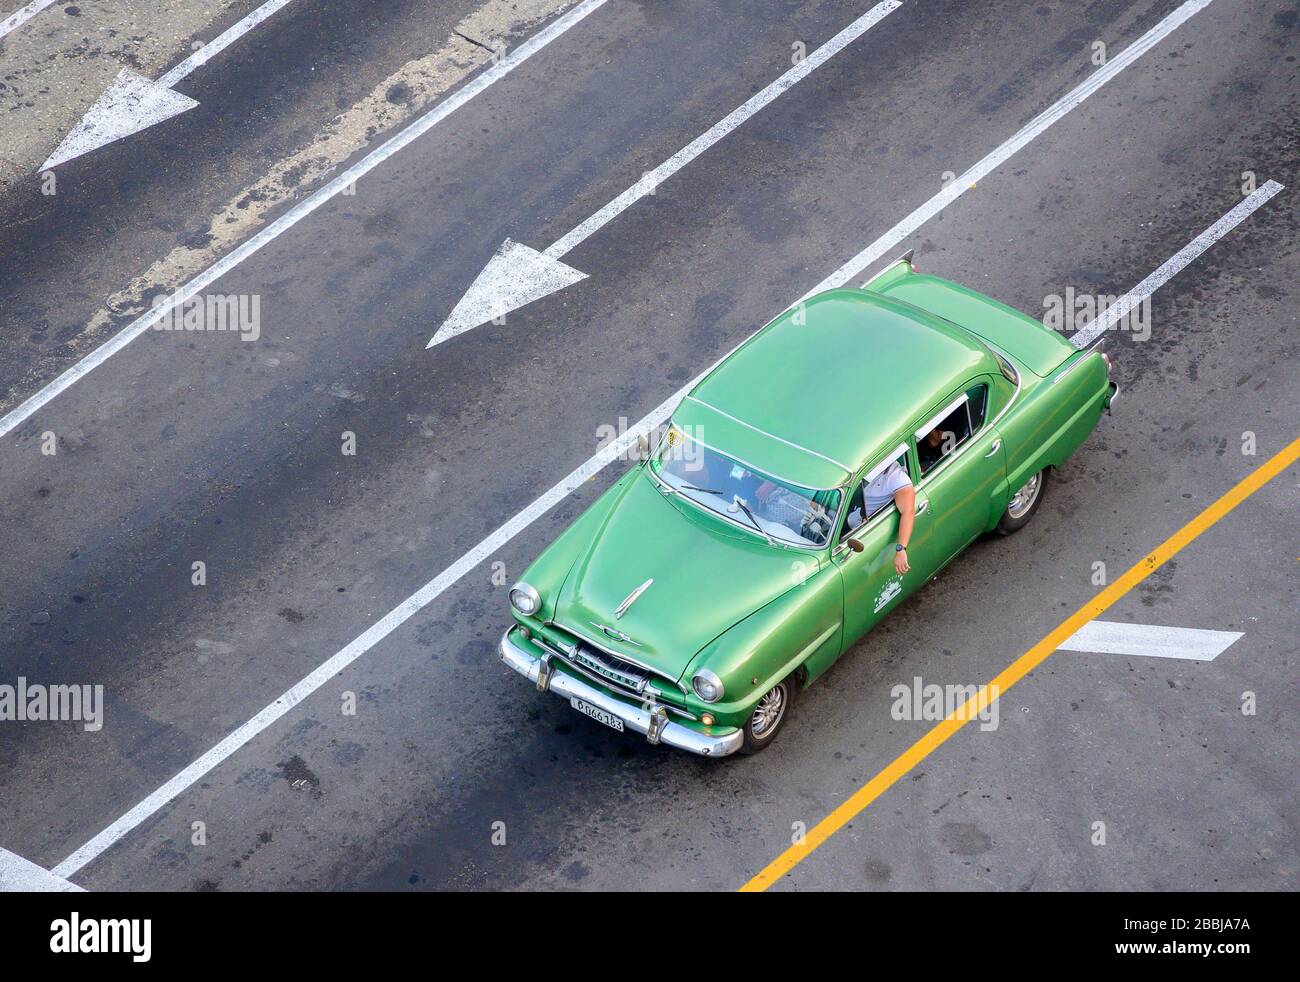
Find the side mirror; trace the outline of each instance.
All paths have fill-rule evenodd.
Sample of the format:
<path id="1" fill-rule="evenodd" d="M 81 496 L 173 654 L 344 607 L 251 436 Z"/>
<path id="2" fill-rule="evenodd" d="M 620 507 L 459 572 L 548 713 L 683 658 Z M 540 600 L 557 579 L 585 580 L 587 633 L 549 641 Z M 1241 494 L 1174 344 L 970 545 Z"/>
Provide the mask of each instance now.
<path id="1" fill-rule="evenodd" d="M 650 443 L 647 435 L 641 434 L 636 439 L 634 452 L 637 459 L 643 461 L 647 459 L 650 453 Z"/>
<path id="2" fill-rule="evenodd" d="M 865 547 L 863 545 L 860 541 L 853 538 L 847 538 L 846 544 L 850 551 L 855 553 L 859 553 L 863 552 Z"/>

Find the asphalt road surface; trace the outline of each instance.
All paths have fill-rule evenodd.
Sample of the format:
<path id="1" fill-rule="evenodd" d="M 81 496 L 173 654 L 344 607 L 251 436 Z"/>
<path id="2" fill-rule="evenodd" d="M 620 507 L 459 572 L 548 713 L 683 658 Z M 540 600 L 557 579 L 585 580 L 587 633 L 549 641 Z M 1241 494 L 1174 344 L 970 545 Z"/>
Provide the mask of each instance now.
<path id="1" fill-rule="evenodd" d="M 866 0 L 621 0 L 570 2 L 293 0 L 175 86 L 199 106 L 42 174 L 40 165 L 124 66 L 156 79 L 260 3 L 85 2 L 50 6 L 0 42 L 0 430 L 0 681 L 103 685 L 103 725 L 0 720 L 0 851 L 87 889 L 738 889 L 934 726 L 891 718 L 892 687 L 914 680 L 982 684 L 1039 641 L 1111 580 L 1300 436 L 1300 220 L 1300 25 L 1291 0 L 1114 0 L 980 3 L 908 0 L 564 256 L 588 279 L 430 349 L 425 345 L 504 240 L 549 246 L 875 6 Z M 855 283 L 909 247 L 920 266 L 1040 317 L 1052 295 L 1123 295 L 1269 180 L 1283 186 L 1153 292 L 1148 332 L 1112 332 L 1121 400 L 1049 487 L 1042 510 L 1020 535 L 978 542 L 818 680 L 773 748 L 754 758 L 698 759 L 602 727 L 513 675 L 496 657 L 512 578 L 628 465 L 621 461 L 566 484 L 553 507 L 529 506 L 745 337 L 838 270 Z M 966 725 L 773 883 L 783 890 L 1300 889 L 1298 466 L 1292 463 L 1117 602 L 1106 620 L 1241 633 L 1214 661 L 1060 650 L 1000 699 L 997 728 Z M 258 333 L 144 331 L 105 359 L 93 353 L 225 256 L 204 292 L 257 300 Z M 852 269 L 854 257 L 1154 29 L 1155 43 L 870 264 Z M 401 134 L 482 79 L 490 80 L 412 140 Z M 293 211 L 358 163 L 355 185 Z M 431 602 L 398 607 L 447 569 Z M 512 536 L 487 538 L 521 512 Z"/>

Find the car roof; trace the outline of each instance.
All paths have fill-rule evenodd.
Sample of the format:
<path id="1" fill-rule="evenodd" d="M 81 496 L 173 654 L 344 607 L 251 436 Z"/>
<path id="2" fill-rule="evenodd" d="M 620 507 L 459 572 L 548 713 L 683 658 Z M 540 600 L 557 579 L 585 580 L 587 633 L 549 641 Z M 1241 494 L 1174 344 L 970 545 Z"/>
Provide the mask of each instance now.
<path id="1" fill-rule="evenodd" d="M 844 484 L 854 472 L 887 449 L 889 443 L 959 385 L 982 373 L 997 373 L 996 363 L 986 346 L 959 327 L 907 304 L 869 291 L 845 288 L 824 292 L 783 313 L 716 366 L 685 398 L 674 415 L 675 423 L 703 443 L 771 475 L 805 487 L 828 488 Z"/>

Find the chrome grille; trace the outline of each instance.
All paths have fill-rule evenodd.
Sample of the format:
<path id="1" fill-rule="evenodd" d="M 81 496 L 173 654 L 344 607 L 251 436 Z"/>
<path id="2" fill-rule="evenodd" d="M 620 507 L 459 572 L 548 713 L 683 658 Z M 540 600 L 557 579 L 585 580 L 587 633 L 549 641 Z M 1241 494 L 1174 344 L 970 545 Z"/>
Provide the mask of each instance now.
<path id="1" fill-rule="evenodd" d="M 681 687 L 669 677 L 634 664 L 611 653 L 594 647 L 585 641 L 577 641 L 573 632 L 563 629 L 576 640 L 562 647 L 539 636 L 534 639 L 540 646 L 579 674 L 639 700 L 653 698 L 670 712 L 689 719 L 698 719 L 695 715 L 672 700 L 681 700 Z M 666 692 L 664 686 L 650 685 L 655 675 L 667 680 L 671 688 Z"/>
<path id="2" fill-rule="evenodd" d="M 633 691 L 639 695 L 643 693 L 650 679 L 650 673 L 622 659 L 580 644 L 573 649 L 571 656 L 573 661 L 616 684 Z"/>

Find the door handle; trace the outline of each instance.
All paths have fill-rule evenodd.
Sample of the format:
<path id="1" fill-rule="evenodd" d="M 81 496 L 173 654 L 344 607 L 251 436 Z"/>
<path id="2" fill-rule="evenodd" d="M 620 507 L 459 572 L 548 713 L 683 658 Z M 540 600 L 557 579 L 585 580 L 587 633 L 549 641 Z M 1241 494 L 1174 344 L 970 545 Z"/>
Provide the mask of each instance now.
<path id="1" fill-rule="evenodd" d="M 919 516 L 927 510 L 929 504 L 928 499 L 920 501 L 915 510 L 915 515 Z"/>
<path id="2" fill-rule="evenodd" d="M 991 445 L 989 452 L 985 454 L 985 458 L 990 458 L 997 454 L 1001 447 L 1001 439 L 995 439 Z"/>

